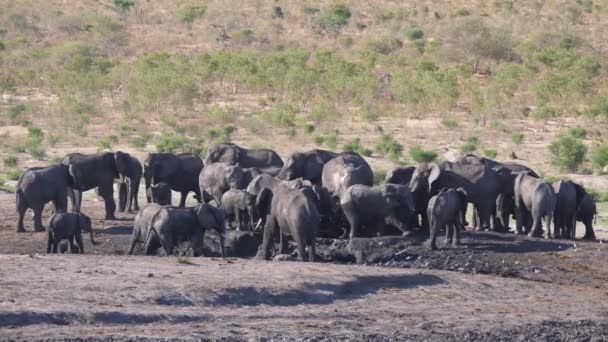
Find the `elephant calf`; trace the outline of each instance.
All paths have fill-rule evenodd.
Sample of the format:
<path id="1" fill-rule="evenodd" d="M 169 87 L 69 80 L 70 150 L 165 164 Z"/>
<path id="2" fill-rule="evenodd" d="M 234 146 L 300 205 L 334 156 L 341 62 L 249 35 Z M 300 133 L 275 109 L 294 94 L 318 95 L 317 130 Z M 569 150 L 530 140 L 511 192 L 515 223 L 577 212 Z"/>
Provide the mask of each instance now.
<path id="1" fill-rule="evenodd" d="M 467 204 L 467 195 L 465 190 L 461 188 L 455 189 L 447 189 L 443 188 L 440 192 L 429 200 L 427 212 L 430 228 L 430 234 L 429 247 L 436 250 L 436 238 L 438 230 L 445 226 L 446 230 L 446 244 L 452 244 L 454 247 L 460 243 L 460 229 L 464 228 L 463 216 L 463 212 Z"/>
<path id="2" fill-rule="evenodd" d="M 73 213 L 57 212 L 51 216 L 48 223 L 47 242 L 47 253 L 57 253 L 59 244 L 64 239 L 68 241 L 72 250 L 76 250 L 74 243 L 74 239 L 76 242 L 79 253 L 84 253 L 82 237 L 82 231 L 89 232 L 91 235 L 91 240 L 93 243 L 92 226 L 91 220 L 87 215 L 80 213 Z"/>
<path id="3" fill-rule="evenodd" d="M 152 203 L 156 203 L 163 206 L 166 205 L 171 205 L 172 197 L 171 189 L 169 184 L 164 182 L 160 182 L 160 183 L 152 185 L 147 189 L 146 194 L 150 198 Z"/>
<path id="4" fill-rule="evenodd" d="M 556 204 L 556 195 L 552 185 L 541 179 L 533 177 L 525 173 L 521 173 L 515 180 L 514 188 L 517 226 L 516 225 L 517 234 L 523 234 L 522 227 L 524 223 L 525 216 L 527 213 L 531 214 L 533 221 L 532 228 L 528 235 L 531 237 L 536 237 L 541 235 L 541 228 L 543 221 L 545 226 L 547 239 L 551 237 L 550 229 Z"/>
<path id="5" fill-rule="evenodd" d="M 593 227 L 594 220 L 597 214 L 597 210 L 595 201 L 592 196 L 587 193 L 584 197 L 577 211 L 576 220 L 582 222 L 585 226 L 585 234 L 583 239 L 590 240 L 594 240 L 596 239 Z"/>
<path id="6" fill-rule="evenodd" d="M 130 244 L 129 250 L 127 252 L 128 255 L 132 255 L 136 244 L 143 243 L 146 237 L 153 218 L 160 211 L 161 207 L 159 204 L 155 203 L 145 204 L 137 214 L 134 219 L 134 224 Z M 152 249 L 160 247 L 160 245 L 156 246 L 151 246 Z"/>
<path id="7" fill-rule="evenodd" d="M 228 222 L 235 223 L 236 225 L 235 230 L 253 230 L 255 224 L 257 220 L 257 212 L 255 206 L 256 196 L 242 190 L 232 189 L 223 194 L 221 206 L 227 217 Z"/>

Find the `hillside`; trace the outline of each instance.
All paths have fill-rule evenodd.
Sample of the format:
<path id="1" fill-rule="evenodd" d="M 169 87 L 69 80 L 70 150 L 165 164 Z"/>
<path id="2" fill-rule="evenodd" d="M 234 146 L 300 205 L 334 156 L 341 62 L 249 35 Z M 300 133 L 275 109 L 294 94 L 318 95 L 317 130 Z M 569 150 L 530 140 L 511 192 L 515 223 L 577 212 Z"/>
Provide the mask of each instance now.
<path id="1" fill-rule="evenodd" d="M 608 114 L 608 44 L 607 6 L 599 1 L 583 0 L 521 1 L 385 1 L 216 1 L 46 1 L 9 1 L 0 2 L 0 146 L 4 163 L 0 167 L 4 180 L 15 179 L 23 167 L 45 164 L 73 150 L 91 151 L 121 147 L 142 156 L 146 151 L 182 151 L 204 154 L 209 144 L 229 140 L 249 146 L 272 147 L 284 156 L 294 150 L 322 146 L 334 150 L 353 149 L 368 156 L 379 174 L 399 164 L 425 159 L 410 150 L 417 146 L 449 159 L 467 151 L 502 159 L 518 158 L 546 175 L 587 174 L 600 171 L 608 161 L 608 148 L 603 142 Z M 582 144 L 553 164 L 548 145 L 570 129 L 565 145 Z M 572 175 L 596 187 L 607 187 L 603 179 Z"/>

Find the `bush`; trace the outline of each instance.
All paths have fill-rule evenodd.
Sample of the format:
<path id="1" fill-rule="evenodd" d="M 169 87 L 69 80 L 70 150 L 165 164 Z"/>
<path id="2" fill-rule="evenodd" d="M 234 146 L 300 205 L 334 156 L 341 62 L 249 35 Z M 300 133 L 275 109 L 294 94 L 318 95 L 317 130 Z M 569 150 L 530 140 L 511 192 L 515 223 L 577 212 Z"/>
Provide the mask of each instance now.
<path id="1" fill-rule="evenodd" d="M 114 0 L 114 5 L 117 11 L 122 14 L 126 14 L 135 4 L 133 0 Z"/>
<path id="2" fill-rule="evenodd" d="M 399 160 L 402 155 L 403 150 L 403 146 L 396 141 L 390 134 L 383 134 L 378 142 L 375 146 L 375 151 L 383 155 L 387 156 L 394 161 Z"/>
<path id="3" fill-rule="evenodd" d="M 315 126 L 311 124 L 305 124 L 304 129 L 304 131 L 308 134 L 312 134 L 314 132 L 315 128 Z"/>
<path id="4" fill-rule="evenodd" d="M 225 124 L 233 122 L 235 118 L 233 113 L 227 109 L 217 104 L 212 105 L 208 106 L 204 109 L 203 115 L 206 119 L 215 124 Z"/>
<path id="5" fill-rule="evenodd" d="M 441 122 L 442 126 L 443 126 L 448 129 L 454 129 L 458 127 L 458 122 L 454 119 L 449 119 L 445 118 L 444 120 L 443 118 Z"/>
<path id="6" fill-rule="evenodd" d="M 513 142 L 518 145 L 522 143 L 524 141 L 525 137 L 524 133 L 518 132 L 514 132 L 511 137 Z"/>
<path id="7" fill-rule="evenodd" d="M 18 158 L 17 157 L 13 155 L 8 155 L 10 156 L 6 156 L 3 160 L 4 166 L 9 167 L 13 167 L 17 166 L 18 160 Z"/>
<path id="8" fill-rule="evenodd" d="M 23 104 L 16 104 L 18 105 L 10 106 L 8 109 L 8 118 L 11 123 L 18 123 L 22 122 L 22 115 L 26 110 L 26 106 Z"/>
<path id="9" fill-rule="evenodd" d="M 325 138 L 323 136 L 319 135 L 314 137 L 314 143 L 318 146 L 324 145 L 323 144 L 325 140 Z"/>
<path id="10" fill-rule="evenodd" d="M 593 117 L 608 118 L 608 94 L 604 95 L 599 95 L 595 97 L 591 100 L 590 106 L 588 110 L 588 114 Z"/>
<path id="11" fill-rule="evenodd" d="M 596 202 L 608 202 L 608 192 L 601 191 L 596 189 L 587 187 L 585 190 L 592 197 L 593 197 Z"/>
<path id="12" fill-rule="evenodd" d="M 132 137 L 130 141 L 131 146 L 132 146 L 139 149 L 144 149 L 151 138 L 152 137 L 149 133 L 145 133 L 140 135 Z"/>
<path id="13" fill-rule="evenodd" d="M 595 146 L 595 147 L 591 158 L 592 162 L 597 168 L 601 170 L 606 166 L 608 165 L 608 144 L 602 144 Z"/>
<path id="14" fill-rule="evenodd" d="M 587 134 L 587 130 L 579 126 L 575 127 L 573 127 L 569 129 L 568 130 L 568 134 L 573 137 L 576 138 L 580 139 L 585 138 Z"/>
<path id="15" fill-rule="evenodd" d="M 346 144 L 343 146 L 343 150 L 347 152 L 354 152 L 364 156 L 369 157 L 372 155 L 373 151 L 370 149 L 365 148 L 362 146 L 359 138 L 350 141 Z"/>
<path id="16" fill-rule="evenodd" d="M 460 147 L 461 152 L 466 153 L 470 153 L 474 152 L 477 148 L 478 142 L 479 142 L 479 138 L 478 137 L 473 135 L 474 136 L 469 136 L 464 144 Z"/>
<path id="17" fill-rule="evenodd" d="M 495 159 L 496 158 L 498 154 L 497 150 L 493 149 L 484 149 L 483 152 L 484 156 L 491 159 Z"/>
<path id="18" fill-rule="evenodd" d="M 44 135 L 43 131 L 39 128 L 35 127 L 28 127 L 28 136 L 26 142 L 26 147 L 28 151 L 34 158 L 39 160 L 43 159 L 45 155 L 45 151 L 42 145 Z"/>
<path id="19" fill-rule="evenodd" d="M 118 142 L 118 137 L 115 135 L 110 135 L 103 138 L 98 142 L 97 146 L 97 150 L 98 152 L 106 150 L 110 150 L 114 144 Z"/>
<path id="20" fill-rule="evenodd" d="M 156 148 L 157 152 L 162 153 L 175 153 L 182 152 L 188 143 L 188 139 L 184 136 L 173 133 L 168 134 L 164 133 L 160 137 L 158 143 L 157 141 Z"/>
<path id="21" fill-rule="evenodd" d="M 406 37 L 411 41 L 413 41 L 421 39 L 424 37 L 424 32 L 421 28 L 415 27 L 414 28 L 410 28 L 406 33 Z"/>
<path id="22" fill-rule="evenodd" d="M 233 126 L 226 126 L 220 129 L 211 128 L 207 130 L 206 135 L 208 139 L 217 143 L 230 143 L 231 141 L 231 136 L 236 130 L 237 129 Z"/>
<path id="23" fill-rule="evenodd" d="M 434 161 L 437 157 L 438 156 L 436 152 L 422 149 L 420 146 L 415 146 L 410 149 L 410 155 L 415 162 L 420 163 L 429 163 Z"/>
<path id="24" fill-rule="evenodd" d="M 20 177 L 22 173 L 22 171 L 18 169 L 16 169 L 12 168 L 14 169 L 9 169 L 5 171 L 6 177 L 7 179 L 13 181 L 17 181 Z"/>
<path id="25" fill-rule="evenodd" d="M 461 16 L 467 16 L 471 15 L 471 13 L 468 9 L 464 8 L 459 9 L 456 13 L 456 15 Z"/>
<path id="26" fill-rule="evenodd" d="M 552 142 L 549 146 L 549 150 L 552 164 L 564 171 L 571 172 L 575 172 L 580 166 L 582 162 L 584 162 L 587 151 L 587 147 L 582 143 L 576 139 L 570 136 L 562 135 Z"/>
<path id="27" fill-rule="evenodd" d="M 351 12 L 348 6 L 344 4 L 334 4 L 328 8 L 325 12 L 318 17 L 317 22 L 320 27 L 325 31 L 338 33 L 341 29 L 341 28 L 347 24 L 351 16 Z"/>
<path id="28" fill-rule="evenodd" d="M 271 122 L 279 125 L 288 127 L 295 126 L 296 113 L 296 109 L 289 105 L 285 104 L 280 104 L 263 113 Z"/>
<path id="29" fill-rule="evenodd" d="M 384 55 L 388 55 L 402 48 L 403 44 L 399 39 L 393 38 L 385 38 L 375 41 L 371 42 L 367 45 L 371 50 L 377 53 Z"/>
<path id="30" fill-rule="evenodd" d="M 206 11 L 206 7 L 202 5 L 188 5 L 181 8 L 177 10 L 177 15 L 179 19 L 182 23 L 186 24 L 188 28 L 191 28 L 193 23 L 198 19 L 202 17 Z"/>
<path id="31" fill-rule="evenodd" d="M 331 133 L 327 135 L 326 134 L 325 141 L 326 146 L 332 150 L 333 150 L 337 149 L 338 143 L 338 133 L 339 132 L 335 131 Z"/>
<path id="32" fill-rule="evenodd" d="M 274 6 L 273 9 L 272 14 L 272 18 L 275 19 L 282 19 L 284 16 L 284 14 L 281 7 L 279 6 Z"/>
<path id="33" fill-rule="evenodd" d="M 557 113 L 555 109 L 548 105 L 539 105 L 532 113 L 532 117 L 537 120 L 545 120 L 556 117 Z"/>

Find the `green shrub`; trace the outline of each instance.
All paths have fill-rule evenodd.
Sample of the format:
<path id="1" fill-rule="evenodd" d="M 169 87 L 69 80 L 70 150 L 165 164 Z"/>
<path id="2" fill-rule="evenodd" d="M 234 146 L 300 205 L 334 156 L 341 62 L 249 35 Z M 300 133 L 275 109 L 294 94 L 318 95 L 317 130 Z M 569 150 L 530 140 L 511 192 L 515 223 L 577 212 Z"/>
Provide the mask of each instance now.
<path id="1" fill-rule="evenodd" d="M 370 157 L 373 153 L 372 149 L 365 148 L 362 146 L 359 138 L 350 141 L 346 144 L 343 146 L 343 150 L 347 152 L 354 152 L 359 154 L 363 156 Z"/>
<path id="2" fill-rule="evenodd" d="M 593 9 L 593 5 L 594 5 L 592 0 L 576 0 L 577 4 L 579 4 L 586 12 L 591 13 Z"/>
<path id="3" fill-rule="evenodd" d="M 211 128 L 206 131 L 206 135 L 208 139 L 217 143 L 227 143 L 231 142 L 231 135 L 236 131 L 236 127 L 232 126 L 226 126 L 220 129 L 212 128 Z"/>
<path id="4" fill-rule="evenodd" d="M 326 135 L 324 140 L 327 147 L 333 150 L 337 149 L 338 143 L 338 134 L 337 130 Z"/>
<path id="5" fill-rule="evenodd" d="M 32 127 L 28 127 L 28 135 L 25 146 L 26 146 L 27 150 L 34 158 L 39 160 L 43 159 L 45 155 L 45 151 L 42 146 L 43 138 L 44 140 L 44 135 L 43 131 L 39 128 L 31 126 Z"/>
<path id="6" fill-rule="evenodd" d="M 304 127 L 304 131 L 308 134 L 312 134 L 315 130 L 315 126 L 311 124 L 305 124 Z"/>
<path id="7" fill-rule="evenodd" d="M 7 155 L 3 160 L 4 166 L 9 167 L 16 167 L 18 162 L 18 158 L 14 155 Z"/>
<path id="8" fill-rule="evenodd" d="M 415 162 L 420 163 L 429 163 L 435 161 L 438 155 L 435 151 L 426 150 L 422 149 L 420 146 L 415 146 L 410 149 L 410 155 Z"/>
<path id="9" fill-rule="evenodd" d="M 571 172 L 575 172 L 580 166 L 584 162 L 587 151 L 587 147 L 582 143 L 576 139 L 570 136 L 562 135 L 552 142 L 549 146 L 549 150 L 552 164 L 564 171 Z"/>
<path id="10" fill-rule="evenodd" d="M 511 137 L 513 142 L 518 145 L 522 143 L 524 143 L 523 142 L 525 138 L 525 134 L 521 132 L 514 132 Z"/>
<path id="11" fill-rule="evenodd" d="M 476 151 L 479 140 L 480 139 L 476 136 L 473 135 L 468 137 L 465 143 L 460 147 L 461 152 L 466 153 L 471 153 L 475 151 Z"/>
<path id="12" fill-rule="evenodd" d="M 182 7 L 177 10 L 177 15 L 179 19 L 182 23 L 186 24 L 188 28 L 191 28 L 192 24 L 198 19 L 204 15 L 206 11 L 206 7 L 203 5 L 188 5 L 183 7 Z"/>
<path id="13" fill-rule="evenodd" d="M 381 170 L 375 169 L 377 170 L 373 170 L 374 180 L 374 185 L 378 185 L 382 184 L 385 180 L 386 178 L 387 172 L 388 171 L 379 169 Z"/>
<path id="14" fill-rule="evenodd" d="M 279 6 L 274 6 L 273 9 L 272 14 L 272 18 L 275 19 L 281 19 L 285 16 L 284 15 L 282 8 Z"/>
<path id="15" fill-rule="evenodd" d="M 13 149 L 15 153 L 23 153 L 27 151 L 27 147 L 23 144 L 17 144 L 19 145 L 15 145 Z"/>
<path id="16" fill-rule="evenodd" d="M 573 127 L 568 129 L 568 134 L 573 137 L 576 138 L 580 139 L 585 138 L 587 134 L 587 130 L 579 126 L 575 127 Z"/>
<path id="17" fill-rule="evenodd" d="M 18 104 L 16 105 L 10 106 L 8 109 L 8 118 L 11 123 L 19 123 L 23 120 L 22 115 L 26 110 L 26 106 L 23 104 Z"/>
<path id="18" fill-rule="evenodd" d="M 496 158 L 498 154 L 497 150 L 493 149 L 484 149 L 483 152 L 484 156 L 491 159 L 495 159 Z"/>
<path id="19" fill-rule="evenodd" d="M 451 119 L 445 118 L 444 120 L 443 118 L 441 122 L 442 126 L 443 126 L 448 129 L 455 129 L 458 127 L 458 123 L 455 119 Z"/>
<path id="20" fill-rule="evenodd" d="M 319 135 L 314 137 L 314 142 L 317 146 L 321 146 L 325 142 L 325 138 L 323 136 Z"/>
<path id="21" fill-rule="evenodd" d="M 417 39 L 412 42 L 417 51 L 421 54 L 424 54 L 426 47 L 426 40 L 424 39 Z"/>
<path id="22" fill-rule="evenodd" d="M 188 143 L 188 139 L 184 136 L 173 133 L 163 133 L 160 137 L 156 145 L 157 152 L 162 153 L 175 153 L 182 152 Z"/>
<path id="23" fill-rule="evenodd" d="M 368 43 L 368 48 L 377 53 L 384 55 L 389 55 L 394 52 L 402 48 L 403 44 L 399 39 L 393 38 L 383 38 L 378 40 Z"/>
<path id="24" fill-rule="evenodd" d="M 291 127 L 287 129 L 287 135 L 290 137 L 295 137 L 297 133 L 297 132 L 295 127 Z"/>
<path id="25" fill-rule="evenodd" d="M 338 33 L 341 29 L 341 28 L 347 24 L 351 16 L 351 12 L 348 6 L 344 4 L 333 4 L 319 16 L 317 20 L 317 24 L 323 29 L 329 32 L 333 32 Z"/>
<path id="26" fill-rule="evenodd" d="M 593 197 L 596 202 L 608 202 L 608 192 L 601 191 L 593 188 L 586 187 L 585 189 L 587 193 Z"/>
<path id="27" fill-rule="evenodd" d="M 603 95 L 599 95 L 592 98 L 588 111 L 589 116 L 604 118 L 608 118 L 608 94 Z"/>
<path id="28" fill-rule="evenodd" d="M 264 112 L 265 117 L 269 119 L 272 122 L 279 125 L 288 127 L 295 126 L 295 121 L 297 112 L 295 108 L 289 105 L 285 104 L 279 104 L 274 107 L 268 111 Z"/>
<path id="29" fill-rule="evenodd" d="M 400 159 L 402 155 L 403 149 L 403 145 L 399 144 L 390 134 L 383 134 L 380 138 L 380 140 L 376 143 L 375 147 L 375 151 L 383 155 L 387 156 L 394 161 L 396 161 Z"/>
<path id="30" fill-rule="evenodd" d="M 54 133 L 50 133 L 47 137 L 47 141 L 51 147 L 56 147 L 57 143 L 60 141 L 60 137 L 59 135 Z"/>
<path id="31" fill-rule="evenodd" d="M 593 151 L 591 158 L 592 162 L 597 168 L 601 170 L 607 165 L 608 165 L 608 144 L 599 144 L 601 145 L 596 145 Z"/>
<path id="32" fill-rule="evenodd" d="M 421 28 L 415 27 L 411 28 L 406 32 L 406 37 L 411 41 L 413 41 L 421 39 L 424 37 L 424 32 Z"/>
<path id="33" fill-rule="evenodd" d="M 460 8 L 462 9 L 457 10 L 456 15 L 461 16 L 467 16 L 471 15 L 471 13 L 468 9 L 464 8 Z"/>
<path id="34" fill-rule="evenodd" d="M 11 169 L 6 170 L 5 174 L 7 179 L 13 181 L 17 181 L 20 177 L 22 173 L 22 171 L 18 169 L 13 168 Z"/>
<path id="35" fill-rule="evenodd" d="M 115 7 L 118 12 L 122 14 L 126 14 L 130 9 L 132 7 L 136 4 L 133 0 L 114 0 L 113 2 Z"/>
<path id="36" fill-rule="evenodd" d="M 145 134 L 138 135 L 131 138 L 130 142 L 131 146 L 132 146 L 138 149 L 144 149 L 151 138 L 152 136 L 147 133 L 143 133 Z"/>
<path id="37" fill-rule="evenodd" d="M 556 117 L 557 113 L 555 109 L 550 106 L 546 105 L 539 105 L 532 113 L 532 117 L 537 120 L 545 120 Z"/>
<path id="38" fill-rule="evenodd" d="M 105 137 L 104 137 L 98 142 L 97 146 L 97 150 L 98 152 L 112 149 L 112 146 L 118 142 L 118 137 L 115 135 L 110 135 Z"/>
<path id="39" fill-rule="evenodd" d="M 217 104 L 212 104 L 214 105 L 207 106 L 204 111 L 203 114 L 206 119 L 215 124 L 225 124 L 229 123 L 234 122 L 235 118 L 233 113 L 227 109 Z"/>
<path id="40" fill-rule="evenodd" d="M 254 31 L 253 30 L 249 28 L 245 28 L 245 29 L 240 30 L 232 34 L 232 39 L 233 41 L 238 43 L 248 45 L 255 41 L 254 35 Z"/>

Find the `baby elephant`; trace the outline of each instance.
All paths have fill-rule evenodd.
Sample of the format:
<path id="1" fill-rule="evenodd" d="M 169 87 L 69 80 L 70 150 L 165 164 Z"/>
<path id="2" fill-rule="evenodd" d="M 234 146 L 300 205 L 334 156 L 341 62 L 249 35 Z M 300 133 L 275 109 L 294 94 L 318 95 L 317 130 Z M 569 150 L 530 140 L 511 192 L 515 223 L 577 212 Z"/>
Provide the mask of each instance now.
<path id="1" fill-rule="evenodd" d="M 164 182 L 159 183 L 154 185 L 147 189 L 147 196 L 151 198 L 152 203 L 156 203 L 160 205 L 171 205 L 171 190 L 170 185 Z"/>
<path id="2" fill-rule="evenodd" d="M 257 213 L 255 204 L 256 202 L 256 196 L 243 190 L 232 189 L 224 193 L 222 197 L 221 207 L 226 214 L 228 222 L 235 224 L 234 228 L 237 230 L 253 230 L 254 226 L 257 221 Z"/>
<path id="3" fill-rule="evenodd" d="M 465 225 L 462 219 L 464 210 L 467 204 L 467 194 L 465 190 L 461 188 L 455 189 L 444 189 L 430 199 L 427 209 L 427 213 L 429 221 L 430 235 L 429 247 L 436 250 L 436 237 L 438 230 L 445 226 L 446 229 L 446 244 L 458 245 L 460 242 L 459 230 Z"/>
<path id="4" fill-rule="evenodd" d="M 91 220 L 87 215 L 80 213 L 55 212 L 50 218 L 48 224 L 48 228 L 47 253 L 57 253 L 60 242 L 65 239 L 69 242 L 72 251 L 78 250 L 82 255 L 84 252 L 82 237 L 82 231 L 89 232 L 91 235 L 91 240 L 93 243 L 92 234 L 92 225 Z M 77 247 L 73 244 L 75 239 Z"/>

